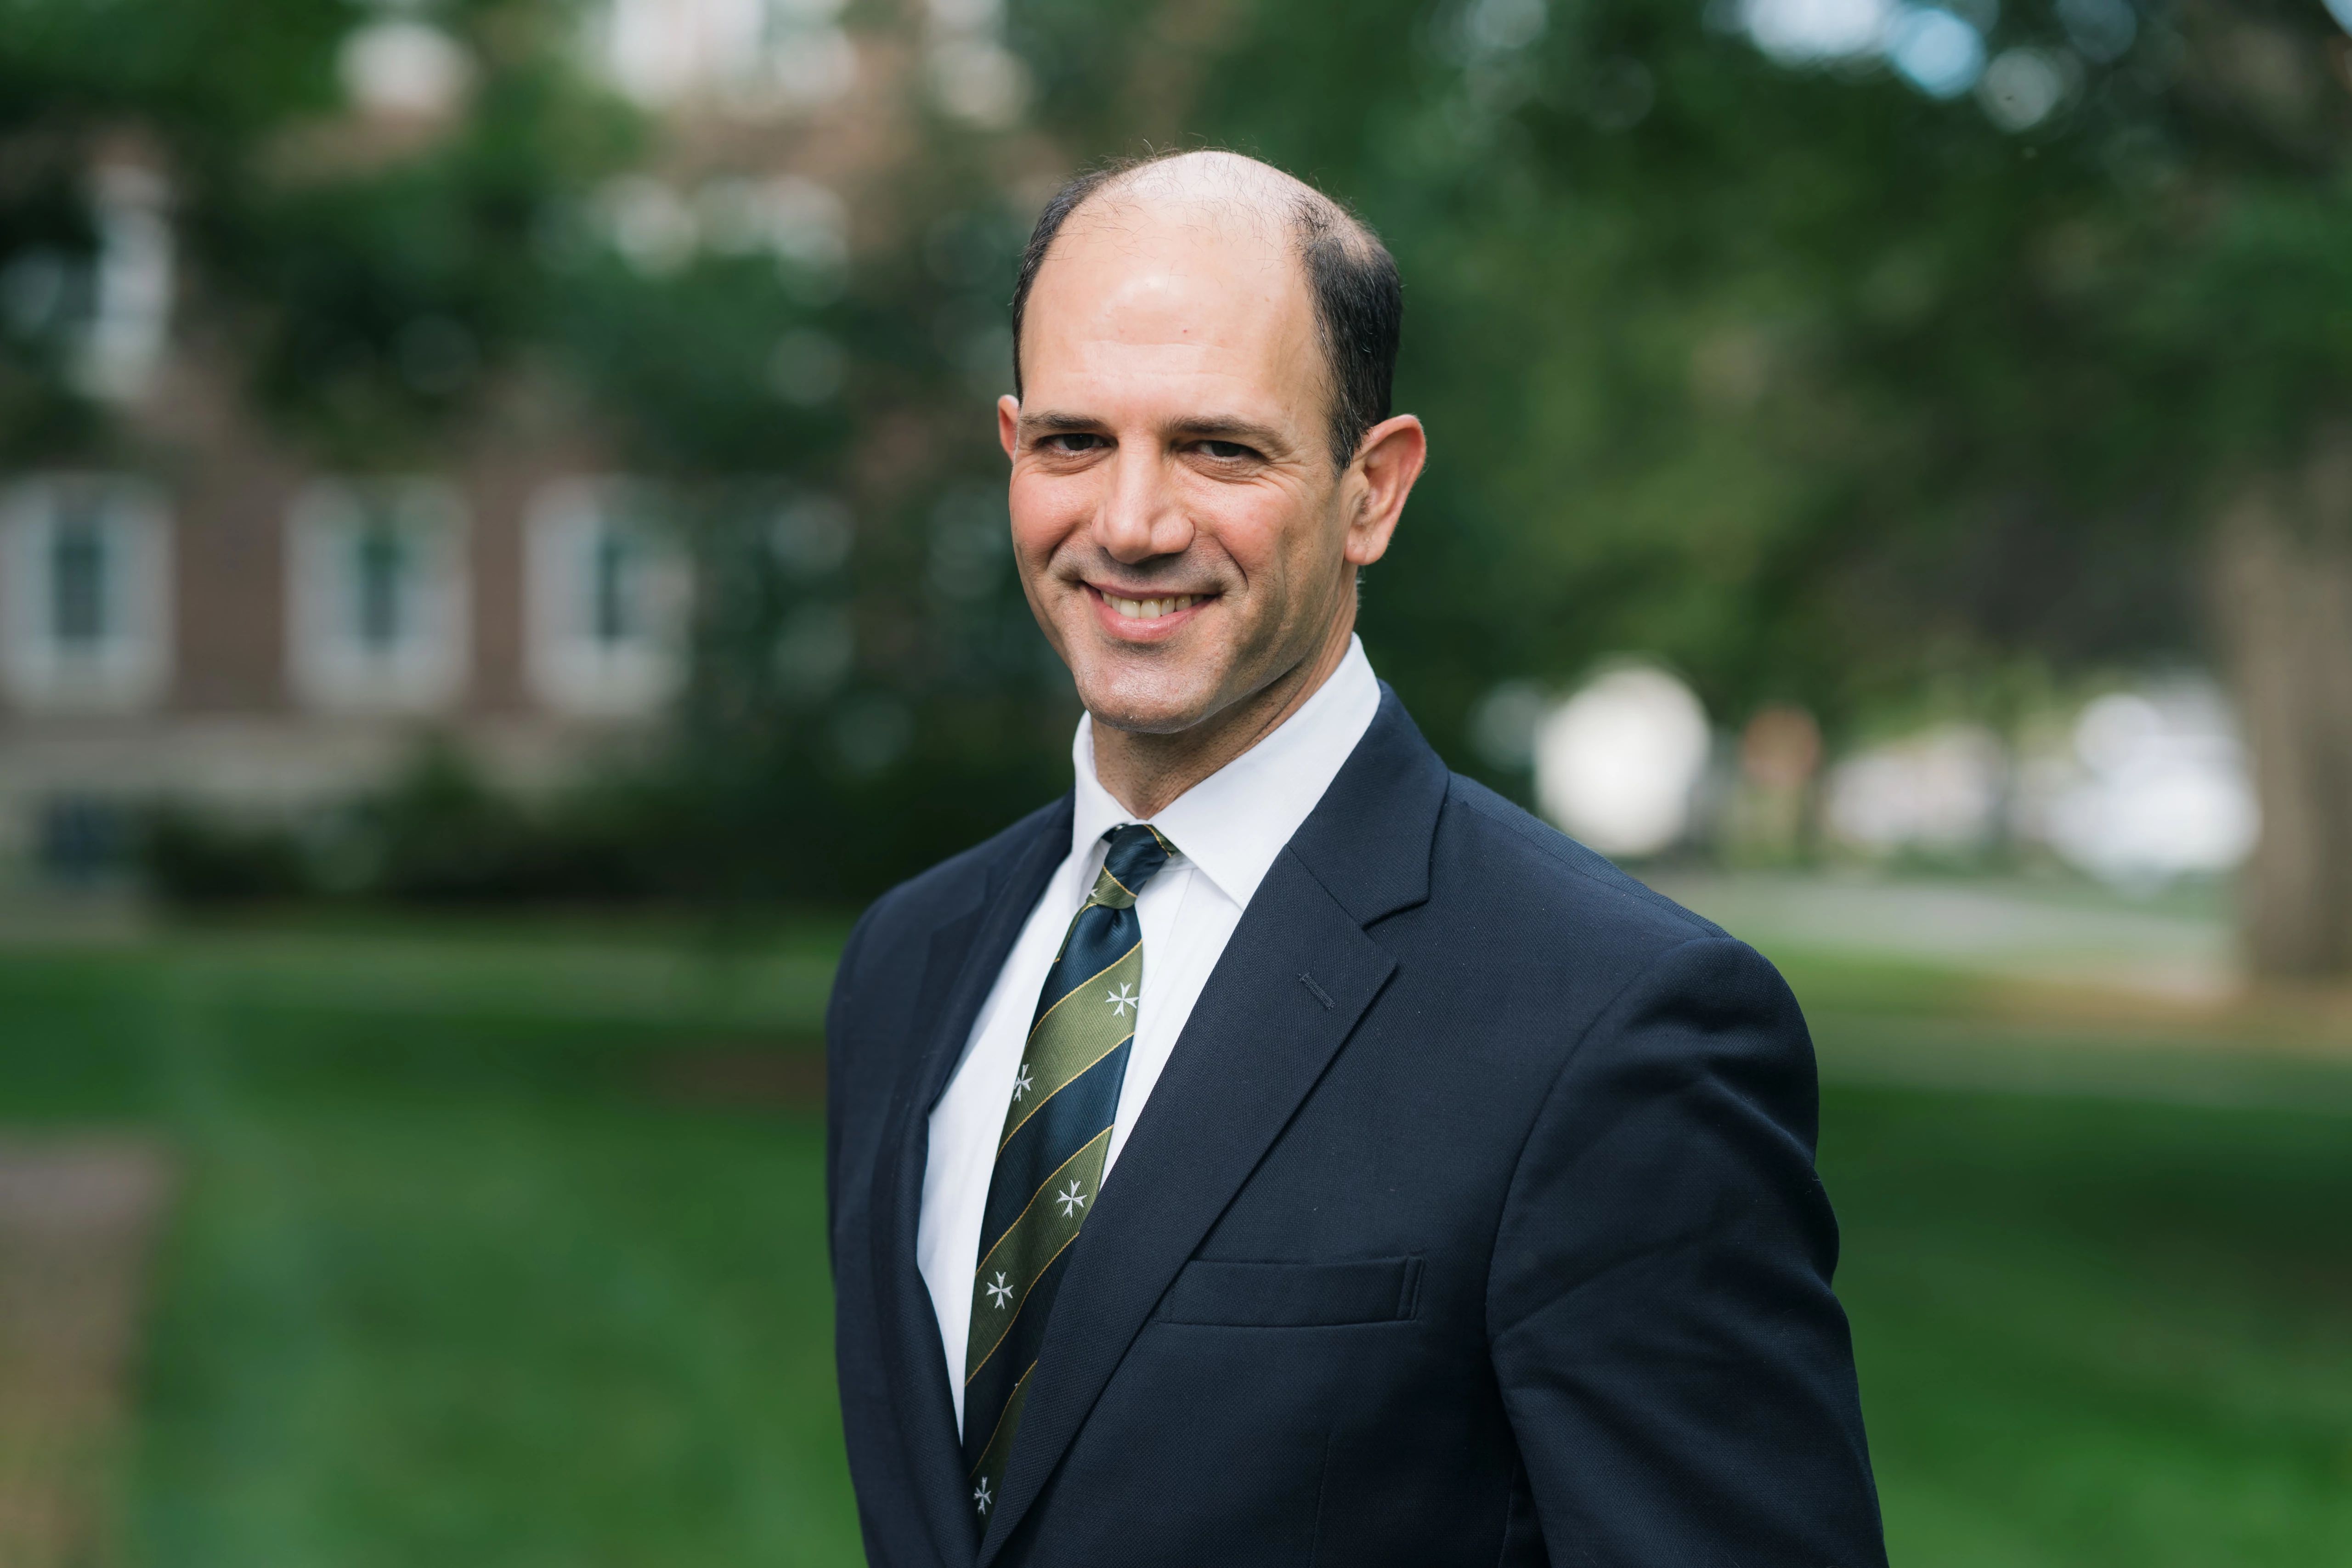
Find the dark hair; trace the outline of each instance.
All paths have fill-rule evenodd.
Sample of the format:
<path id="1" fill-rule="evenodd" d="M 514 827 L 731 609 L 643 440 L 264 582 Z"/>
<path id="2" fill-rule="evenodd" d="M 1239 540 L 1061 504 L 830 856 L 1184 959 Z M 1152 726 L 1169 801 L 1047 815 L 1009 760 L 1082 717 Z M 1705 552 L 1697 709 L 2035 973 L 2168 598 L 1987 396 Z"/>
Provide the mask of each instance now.
<path id="1" fill-rule="evenodd" d="M 1394 369 L 1401 336 L 1402 304 L 1401 276 L 1392 257 L 1371 229 L 1344 205 L 1311 189 L 1296 199 L 1287 215 L 1308 284 L 1329 385 L 1328 437 L 1335 466 L 1344 469 L 1353 458 L 1367 431 L 1391 413 Z M 1069 180 L 1045 204 L 1021 258 L 1012 304 L 1013 388 L 1016 397 L 1022 394 L 1021 336 L 1029 296 L 1050 247 L 1068 217 L 1092 197 L 1142 168 L 1179 154 L 1164 153 L 1097 166 Z"/>

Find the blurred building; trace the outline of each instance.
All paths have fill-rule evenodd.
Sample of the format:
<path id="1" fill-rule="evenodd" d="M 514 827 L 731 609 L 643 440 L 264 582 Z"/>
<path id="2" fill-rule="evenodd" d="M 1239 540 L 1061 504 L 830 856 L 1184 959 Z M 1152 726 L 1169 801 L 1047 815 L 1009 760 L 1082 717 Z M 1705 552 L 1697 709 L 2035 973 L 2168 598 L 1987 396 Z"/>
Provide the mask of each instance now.
<path id="1" fill-rule="evenodd" d="M 673 545 L 625 505 L 625 487 L 595 481 L 597 453 L 575 434 L 516 419 L 430 472 L 341 474 L 306 468 L 239 404 L 235 363 L 175 334 L 173 245 L 167 187 L 154 172 L 126 162 L 98 172 L 99 248 L 79 374 L 110 406 L 131 460 L 114 470 L 32 468 L 0 482 L 0 857 L 74 875 L 111 856 L 133 805 L 169 795 L 274 810 L 347 793 L 381 777 L 428 731 L 456 737 L 499 773 L 529 781 L 572 766 L 601 736 L 650 716 L 677 679 L 682 603 Z M 419 357 L 465 349 L 419 342 Z"/>
<path id="2" fill-rule="evenodd" d="M 684 679 L 694 585 L 686 552 L 647 488 L 615 473 L 591 430 L 524 388 L 424 471 L 337 473 L 305 464 L 240 402 L 234 351 L 188 321 L 164 163 L 126 147 L 106 153 L 89 174 L 96 257 L 76 276 L 19 258 L 5 269 L 8 310 L 75 309 L 78 380 L 110 410 L 130 459 L 112 470 L 34 468 L 0 476 L 0 862 L 75 876 L 117 855 L 137 807 L 170 796 L 255 812 L 297 811 L 377 783 L 430 737 L 457 742 L 492 776 L 524 788 L 568 777 L 596 758 L 642 743 Z M 588 9 L 578 47 L 586 65 L 663 126 L 656 153 L 593 204 L 600 239 L 641 270 L 658 273 L 698 253 L 769 251 L 803 270 L 844 268 L 849 255 L 849 193 L 898 156 L 881 84 L 909 77 L 972 124 L 999 125 L 1020 113 L 1027 86 L 988 5 L 936 0 L 906 35 L 852 36 L 840 26 L 841 0 L 610 0 Z M 340 58 L 352 137 L 401 143 L 464 111 L 472 67 L 459 45 L 411 9 L 382 7 L 351 31 Z M 844 509 L 780 484 L 772 496 L 780 551 L 839 558 L 847 545 Z M 841 381 L 840 349 L 807 332 L 776 345 L 776 395 L 789 403 L 822 401 Z M 405 328 L 397 345 L 402 374 L 421 381 L 465 373 L 472 346 L 456 324 L 425 320 Z M 840 665 L 846 649 L 827 646 L 808 660 Z"/>

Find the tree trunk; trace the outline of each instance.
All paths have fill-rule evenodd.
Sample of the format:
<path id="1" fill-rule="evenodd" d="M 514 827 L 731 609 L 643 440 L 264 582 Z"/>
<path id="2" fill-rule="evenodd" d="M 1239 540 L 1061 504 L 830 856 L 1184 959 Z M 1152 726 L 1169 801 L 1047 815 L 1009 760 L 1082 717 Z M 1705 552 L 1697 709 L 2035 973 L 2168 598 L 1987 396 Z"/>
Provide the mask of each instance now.
<path id="1" fill-rule="evenodd" d="M 2323 435 L 2300 468 L 2273 473 L 2245 486 L 2223 510 L 2215 538 L 2212 605 L 2249 747 L 2262 820 L 2261 837 L 2240 882 L 2241 921 L 2247 959 L 2258 976 L 2310 978 L 2352 974 L 2352 429 Z"/>

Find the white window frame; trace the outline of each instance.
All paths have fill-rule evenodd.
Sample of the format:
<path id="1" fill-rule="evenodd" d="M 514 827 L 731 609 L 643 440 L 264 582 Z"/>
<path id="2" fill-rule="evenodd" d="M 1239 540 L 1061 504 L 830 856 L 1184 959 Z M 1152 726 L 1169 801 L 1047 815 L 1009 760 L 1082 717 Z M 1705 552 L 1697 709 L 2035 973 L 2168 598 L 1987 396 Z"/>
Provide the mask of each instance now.
<path id="1" fill-rule="evenodd" d="M 288 670 L 296 697 L 311 707 L 332 712 L 423 714 L 448 709 L 464 696 L 472 652 L 467 516 L 452 488 L 428 478 L 321 480 L 299 496 L 288 516 Z M 403 622 L 389 643 L 371 638 L 362 628 L 359 554 L 373 529 L 387 529 L 415 559 L 411 585 L 394 614 Z"/>
<path id="2" fill-rule="evenodd" d="M 552 711 L 582 718 L 622 720 L 652 717 L 674 698 L 685 683 L 692 592 L 691 566 L 676 533 L 660 521 L 657 493 L 641 481 L 608 477 L 556 481 L 542 489 L 530 506 L 525 540 L 526 679 L 534 696 Z M 630 626 L 616 637 L 599 626 L 612 584 L 600 581 L 604 546 L 617 539 L 639 552 L 618 613 Z"/>
<path id="3" fill-rule="evenodd" d="M 167 695 L 173 648 L 172 543 L 168 508 L 156 488 L 131 476 L 94 473 L 52 473 L 30 477 L 0 491 L 0 680 L 17 707 L 37 711 L 127 712 L 151 708 Z M 63 637 L 58 623 L 57 551 L 68 500 L 97 506 L 103 541 L 100 631 L 89 641 Z"/>

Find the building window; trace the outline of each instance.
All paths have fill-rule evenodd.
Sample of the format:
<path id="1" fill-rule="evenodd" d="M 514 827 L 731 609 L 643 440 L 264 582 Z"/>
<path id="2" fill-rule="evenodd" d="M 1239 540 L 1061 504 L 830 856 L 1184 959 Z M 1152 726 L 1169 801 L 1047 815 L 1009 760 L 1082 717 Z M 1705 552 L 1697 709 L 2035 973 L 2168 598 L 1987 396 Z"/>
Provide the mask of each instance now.
<path id="1" fill-rule="evenodd" d="M 83 887 L 107 880 L 127 869 L 135 838 L 129 813 L 123 802 L 87 794 L 69 794 L 43 800 L 38 810 L 34 861 L 45 878 L 53 882 Z"/>
<path id="2" fill-rule="evenodd" d="M 0 674 L 16 705 L 37 710 L 126 710 L 149 706 L 163 695 L 169 677 L 170 635 L 169 531 L 163 503 L 152 489 L 134 479 L 112 476 L 56 475 L 17 484 L 0 500 Z"/>
<path id="3" fill-rule="evenodd" d="M 289 668 L 297 695 L 314 707 L 341 711 L 425 712 L 446 708 L 462 695 L 470 656 L 464 515 L 448 488 L 425 479 L 379 479 L 321 483 L 299 500 L 289 521 Z"/>
<path id="4" fill-rule="evenodd" d="M 527 542 L 527 668 L 532 689 L 541 700 L 558 711 L 583 716 L 625 718 L 653 713 L 676 693 L 684 677 L 689 579 L 687 560 L 651 489 L 622 479 L 563 482 L 548 488 L 531 509 Z"/>

